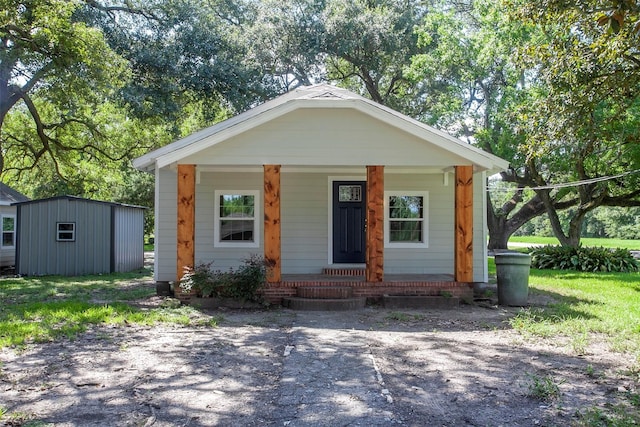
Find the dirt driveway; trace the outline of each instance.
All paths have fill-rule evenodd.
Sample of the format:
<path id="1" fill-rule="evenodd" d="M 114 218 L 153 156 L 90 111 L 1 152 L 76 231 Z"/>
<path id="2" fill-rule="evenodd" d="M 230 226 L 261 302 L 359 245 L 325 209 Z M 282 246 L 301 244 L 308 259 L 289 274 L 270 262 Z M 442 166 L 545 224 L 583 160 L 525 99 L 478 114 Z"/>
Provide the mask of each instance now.
<path id="1" fill-rule="evenodd" d="M 460 309 L 441 311 L 392 311 L 373 307 L 350 313 L 296 312 L 285 310 L 207 312 L 202 316 L 219 316 L 219 327 L 153 326 L 96 327 L 72 341 L 33 345 L 21 352 L 6 350 L 0 352 L 0 405 L 8 411 L 0 424 L 17 425 L 30 420 L 36 425 L 75 426 L 423 426 L 562 426 L 578 424 L 588 410 L 617 404 L 623 394 L 635 386 L 622 372 L 634 362 L 611 352 L 597 339 L 584 356 L 575 356 L 560 341 L 526 340 L 504 322 L 518 310 L 464 305 Z M 531 396 L 534 384 L 558 386 L 559 398 L 547 402 Z"/>

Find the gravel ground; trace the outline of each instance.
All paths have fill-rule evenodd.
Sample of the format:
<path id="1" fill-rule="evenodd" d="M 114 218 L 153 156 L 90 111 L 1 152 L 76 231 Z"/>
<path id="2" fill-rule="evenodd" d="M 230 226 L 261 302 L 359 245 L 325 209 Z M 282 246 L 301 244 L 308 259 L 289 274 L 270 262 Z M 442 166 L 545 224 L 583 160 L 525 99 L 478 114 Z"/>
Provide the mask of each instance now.
<path id="1" fill-rule="evenodd" d="M 6 410 L 0 425 L 108 426 L 451 426 L 556 426 L 579 425 L 583 413 L 594 408 L 610 408 L 622 401 L 625 393 L 634 392 L 638 384 L 625 372 L 635 363 L 628 356 L 610 352 L 603 339 L 593 335 L 585 355 L 573 355 L 567 342 L 524 337 L 509 328 L 507 320 L 518 311 L 488 305 L 462 305 L 459 309 L 426 311 L 371 308 L 355 312 L 296 312 L 288 310 L 228 311 L 203 312 L 202 316 L 220 318 L 219 327 L 141 326 L 96 326 L 74 340 L 30 345 L 24 350 L 0 350 L 0 406 Z M 556 399 L 542 400 L 531 395 L 535 381 L 558 392 Z M 159 303 L 159 296 L 145 303 Z"/>

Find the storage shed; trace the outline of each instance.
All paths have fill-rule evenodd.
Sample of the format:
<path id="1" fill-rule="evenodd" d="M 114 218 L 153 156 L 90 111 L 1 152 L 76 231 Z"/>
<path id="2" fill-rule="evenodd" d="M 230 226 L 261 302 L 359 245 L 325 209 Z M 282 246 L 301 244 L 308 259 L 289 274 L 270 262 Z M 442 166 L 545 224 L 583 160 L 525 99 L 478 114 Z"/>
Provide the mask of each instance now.
<path id="1" fill-rule="evenodd" d="M 0 267 L 10 267 L 15 265 L 16 245 L 16 206 L 12 206 L 12 203 L 28 201 L 29 198 L 12 188 L 0 182 L 0 223 L 2 226 L 2 237 L 0 241 Z"/>
<path id="2" fill-rule="evenodd" d="M 143 267 L 144 259 L 144 238 L 143 207 L 87 199 L 71 196 L 55 197 L 16 203 L 18 231 L 16 269 L 17 273 L 23 275 L 62 275 L 67 276 L 131 271 Z"/>

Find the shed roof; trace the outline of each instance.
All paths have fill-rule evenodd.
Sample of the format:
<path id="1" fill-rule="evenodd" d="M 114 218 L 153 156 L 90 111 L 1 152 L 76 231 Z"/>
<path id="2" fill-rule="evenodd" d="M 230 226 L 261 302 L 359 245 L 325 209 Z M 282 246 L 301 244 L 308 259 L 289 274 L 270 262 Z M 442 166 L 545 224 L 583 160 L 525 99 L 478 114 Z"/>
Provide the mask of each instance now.
<path id="1" fill-rule="evenodd" d="M 29 198 L 16 190 L 10 187 L 5 184 L 0 182 L 0 205 L 10 205 L 17 202 L 24 202 L 30 200 Z"/>
<path id="2" fill-rule="evenodd" d="M 60 196 L 57 196 L 46 198 L 22 201 L 11 204 L 16 205 L 23 205 L 41 203 L 45 203 L 50 201 L 59 200 L 65 199 L 71 201 L 79 201 L 100 204 L 104 204 L 114 206 L 134 208 L 143 209 L 147 209 L 147 207 L 140 206 L 136 205 L 126 204 L 114 202 L 104 201 L 91 199 L 68 195 L 64 195 Z"/>
<path id="3" fill-rule="evenodd" d="M 141 170 L 151 171 L 156 167 L 163 167 L 179 162 L 183 159 L 295 110 L 305 108 L 351 108 L 417 137 L 421 141 L 430 144 L 466 160 L 480 170 L 498 171 L 508 168 L 508 162 L 441 131 L 345 89 L 325 84 L 321 84 L 299 88 L 229 119 L 204 129 L 133 160 L 133 166 Z"/>

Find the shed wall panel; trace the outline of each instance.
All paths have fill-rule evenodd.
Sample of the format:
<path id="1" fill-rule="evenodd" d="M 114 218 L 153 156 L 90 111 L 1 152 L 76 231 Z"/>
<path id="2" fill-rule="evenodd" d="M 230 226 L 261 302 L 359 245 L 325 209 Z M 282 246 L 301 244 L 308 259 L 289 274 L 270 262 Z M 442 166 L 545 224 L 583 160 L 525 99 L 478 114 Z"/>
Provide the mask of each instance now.
<path id="1" fill-rule="evenodd" d="M 113 221 L 114 230 L 113 231 L 113 272 L 127 272 L 142 268 L 144 264 L 144 213 L 143 209 L 120 206 L 115 206 L 113 212 L 114 216 Z"/>
<path id="2" fill-rule="evenodd" d="M 24 275 L 63 275 L 67 276 L 110 272 L 111 206 L 107 204 L 65 199 L 53 199 L 35 203 L 22 204 L 19 225 L 20 250 L 18 272 Z M 75 223 L 75 241 L 69 242 L 56 241 L 58 222 L 66 222 Z"/>

